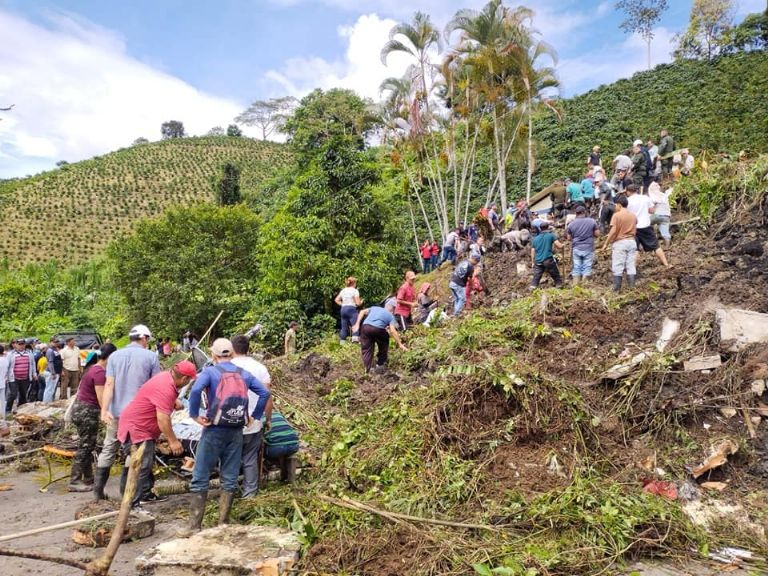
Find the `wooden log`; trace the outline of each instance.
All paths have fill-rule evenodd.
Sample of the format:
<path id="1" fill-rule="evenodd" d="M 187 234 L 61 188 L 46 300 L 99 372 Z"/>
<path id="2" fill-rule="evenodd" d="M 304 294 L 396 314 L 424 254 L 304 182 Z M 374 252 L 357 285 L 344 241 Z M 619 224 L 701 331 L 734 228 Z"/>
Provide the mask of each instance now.
<path id="1" fill-rule="evenodd" d="M 92 521 L 98 521 L 118 515 L 118 511 L 114 511 L 94 516 L 66 522 L 54 525 L 47 526 L 13 534 L 2 536 L 0 536 L 0 542 L 4 542 L 24 537 L 71 527 Z"/>
<path id="2" fill-rule="evenodd" d="M 42 449 L 44 452 L 60 456 L 67 458 L 74 458 L 75 454 L 74 451 L 58 448 L 52 445 L 45 445 Z"/>
<path id="3" fill-rule="evenodd" d="M 138 477 L 146 444 L 142 443 L 138 450 L 133 446 L 131 456 L 131 461 L 126 484 L 116 524 L 109 543 L 103 555 L 87 564 L 85 576 L 107 576 L 112 563 L 123 538 L 130 514 L 132 501 L 137 489 Z"/>
<path id="4" fill-rule="evenodd" d="M 86 564 L 76 560 L 23 550 L 0 549 L 0 556 L 16 557 L 44 561 L 64 565 L 84 570 L 86 570 Z"/>

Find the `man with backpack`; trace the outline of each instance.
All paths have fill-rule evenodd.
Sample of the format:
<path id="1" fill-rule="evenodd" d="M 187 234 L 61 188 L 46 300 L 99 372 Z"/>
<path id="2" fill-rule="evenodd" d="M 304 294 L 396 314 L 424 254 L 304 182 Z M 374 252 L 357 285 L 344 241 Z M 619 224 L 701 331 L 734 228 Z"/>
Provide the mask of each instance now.
<path id="1" fill-rule="evenodd" d="M 661 137 L 658 149 L 658 155 L 661 160 L 662 172 L 663 176 L 668 176 L 671 172 L 673 164 L 674 141 L 673 137 L 669 135 L 667 129 L 662 129 L 660 135 Z"/>
<path id="2" fill-rule="evenodd" d="M 632 177 L 633 183 L 647 193 L 647 188 L 650 183 L 650 175 L 653 170 L 653 165 L 648 150 L 644 146 L 642 141 L 638 139 L 633 144 L 633 155 L 631 159 L 632 163 Z"/>
<path id="3" fill-rule="evenodd" d="M 140 466 L 138 482 L 131 506 L 136 509 L 142 501 L 151 501 L 154 482 L 152 473 L 155 457 L 155 445 L 162 432 L 167 440 L 172 454 L 178 456 L 182 454 L 183 449 L 172 428 L 171 415 L 175 409 L 181 409 L 182 405 L 177 399 L 178 391 L 185 386 L 196 377 L 196 367 L 192 362 L 185 360 L 177 363 L 170 370 L 161 372 L 148 380 L 141 388 L 133 399 L 123 411 L 119 420 L 118 439 L 122 444 L 125 453 L 130 454 L 133 446 L 137 449 L 143 444 L 145 446 Z M 122 485 L 126 483 L 129 464 L 127 460 L 123 470 Z"/>
<path id="4" fill-rule="evenodd" d="M 211 473 L 218 463 L 221 486 L 219 509 L 219 525 L 228 523 L 242 457 L 243 437 L 243 428 L 256 419 L 261 419 L 271 394 L 269 390 L 255 376 L 231 363 L 234 352 L 233 345 L 228 339 L 220 338 L 213 342 L 211 349 L 214 366 L 206 367 L 199 375 L 191 390 L 189 398 L 189 415 L 204 428 L 197 450 L 191 485 L 190 519 L 188 527 L 177 533 L 181 537 L 188 537 L 200 530 L 205 509 Z M 248 390 L 254 392 L 258 398 L 255 409 L 248 415 Z M 203 393 L 206 401 L 203 405 Z"/>

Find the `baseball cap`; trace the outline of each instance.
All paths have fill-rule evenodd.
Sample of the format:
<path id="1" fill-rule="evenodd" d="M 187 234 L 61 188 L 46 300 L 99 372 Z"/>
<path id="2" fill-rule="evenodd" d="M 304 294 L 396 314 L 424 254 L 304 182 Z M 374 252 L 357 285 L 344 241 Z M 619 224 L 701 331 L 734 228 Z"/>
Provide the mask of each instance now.
<path id="1" fill-rule="evenodd" d="M 643 141 L 640 139 L 636 139 L 633 143 L 634 146 L 641 146 L 643 145 Z"/>
<path id="2" fill-rule="evenodd" d="M 231 356 L 233 348 L 231 341 L 225 338 L 217 338 L 213 343 L 211 347 L 211 351 L 213 355 L 218 357 L 227 358 Z"/>
<path id="3" fill-rule="evenodd" d="M 577 205 L 575 209 L 575 213 L 578 214 L 586 214 L 586 212 L 587 212 L 585 207 L 581 205 Z"/>
<path id="4" fill-rule="evenodd" d="M 178 374 L 192 378 L 196 378 L 197 372 L 195 365 L 190 361 L 188 360 L 184 360 L 177 363 L 173 366 L 174 369 Z"/>
<path id="5" fill-rule="evenodd" d="M 139 324 L 132 327 L 129 332 L 129 337 L 150 337 L 152 336 L 151 332 L 147 326 L 142 324 Z"/>

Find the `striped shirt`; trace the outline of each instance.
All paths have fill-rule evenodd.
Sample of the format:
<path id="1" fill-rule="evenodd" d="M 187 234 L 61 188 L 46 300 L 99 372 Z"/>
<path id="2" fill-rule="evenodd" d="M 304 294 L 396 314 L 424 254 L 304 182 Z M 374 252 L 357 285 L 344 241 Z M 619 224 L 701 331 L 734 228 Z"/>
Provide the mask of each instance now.
<path id="1" fill-rule="evenodd" d="M 14 380 L 19 381 L 30 380 L 30 366 L 29 359 L 30 353 L 26 351 L 21 353 L 15 351 L 12 353 L 17 356 L 15 360 L 13 368 Z"/>
<path id="2" fill-rule="evenodd" d="M 269 430 L 266 434 L 264 439 L 266 444 L 270 446 L 282 446 L 297 445 L 300 441 L 297 433 L 288 423 L 281 413 L 273 409 L 271 419 L 271 425 Z"/>

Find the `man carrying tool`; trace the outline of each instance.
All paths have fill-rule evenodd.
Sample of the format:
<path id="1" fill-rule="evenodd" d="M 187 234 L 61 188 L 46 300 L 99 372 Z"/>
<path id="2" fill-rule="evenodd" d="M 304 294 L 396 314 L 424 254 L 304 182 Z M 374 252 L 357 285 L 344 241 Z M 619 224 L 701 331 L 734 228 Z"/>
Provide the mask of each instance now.
<path id="1" fill-rule="evenodd" d="M 127 454 L 130 454 L 132 445 L 138 449 L 143 443 L 145 447 L 141 462 L 137 487 L 132 502 L 132 508 L 138 507 L 142 503 L 154 500 L 152 489 L 154 484 L 152 470 L 155 458 L 155 444 L 162 433 L 168 441 L 171 452 L 177 456 L 182 454 L 183 449 L 172 428 L 171 415 L 175 409 L 184 407 L 177 398 L 179 391 L 197 376 L 195 365 L 187 360 L 176 363 L 171 370 L 161 372 L 148 380 L 122 412 L 119 421 L 118 438 Z M 126 460 L 121 481 L 121 491 L 123 490 L 127 477 L 129 462 Z"/>
<path id="2" fill-rule="evenodd" d="M 94 500 L 107 499 L 104 490 L 109 477 L 110 469 L 120 448 L 120 443 L 118 439 L 119 419 L 122 412 L 134 398 L 143 384 L 162 370 L 157 355 L 147 348 L 152 333 L 145 325 L 139 324 L 130 329 L 129 335 L 130 343 L 110 356 L 107 371 L 101 406 L 101 420 L 107 424 L 103 448 L 99 456 L 94 479 Z"/>
<path id="3" fill-rule="evenodd" d="M 213 342 L 211 349 L 214 365 L 204 368 L 192 387 L 189 398 L 189 415 L 204 428 L 197 450 L 191 485 L 190 519 L 188 527 L 177 532 L 179 537 L 188 537 L 200 530 L 205 509 L 211 473 L 218 463 L 221 483 L 219 507 L 219 525 L 228 523 L 242 457 L 243 437 L 243 427 L 261 418 L 271 395 L 269 390 L 254 376 L 231 362 L 235 350 L 229 339 L 219 338 Z M 249 413 L 248 390 L 254 392 L 258 398 L 255 408 Z M 201 405 L 203 392 L 207 400 L 207 407 L 201 414 Z"/>

